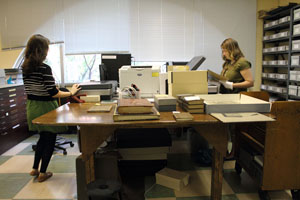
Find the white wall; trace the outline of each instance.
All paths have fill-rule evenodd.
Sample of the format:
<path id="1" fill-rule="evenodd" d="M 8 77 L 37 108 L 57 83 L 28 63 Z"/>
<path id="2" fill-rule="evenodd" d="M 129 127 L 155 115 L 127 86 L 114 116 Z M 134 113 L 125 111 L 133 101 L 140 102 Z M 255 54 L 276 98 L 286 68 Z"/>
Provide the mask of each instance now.
<path id="1" fill-rule="evenodd" d="M 185 54 L 180 58 L 173 58 L 173 60 L 188 60 L 197 55 L 202 55 L 207 58 L 200 69 L 210 69 L 216 72 L 220 72 L 222 64 L 220 45 L 223 40 L 229 37 L 236 39 L 239 42 L 240 46 L 246 57 L 252 63 L 254 71 L 255 65 L 255 46 L 256 24 L 256 0 L 177 0 L 155 0 L 158 6 L 160 1 L 163 6 L 160 10 L 151 11 L 147 13 L 147 19 L 157 19 L 158 15 L 162 16 L 168 19 L 168 12 L 172 18 L 169 22 L 173 22 L 176 16 L 174 13 L 178 12 L 178 16 L 186 17 L 184 23 L 178 23 L 178 26 L 188 27 L 189 29 L 182 32 L 185 36 L 174 37 L 174 43 L 177 43 L 176 39 L 183 39 L 183 42 L 177 42 L 185 45 L 174 45 L 172 48 L 185 49 L 182 54 Z M 148 51 L 142 55 L 146 58 L 152 53 L 162 52 L 161 55 L 155 55 L 155 61 L 169 61 L 170 55 L 166 58 L 166 49 L 171 45 L 160 45 L 156 44 L 152 51 Z M 86 2 L 78 0 L 74 1 L 62 0 L 56 0 L 55 7 L 62 5 L 68 10 L 74 4 Z M 145 5 L 149 4 L 148 0 L 119 0 L 119 3 L 124 1 L 129 1 L 131 5 Z M 137 40 L 137 33 L 141 33 L 135 25 L 134 30 L 129 29 L 130 33 L 130 43 L 133 44 L 132 40 Z M 160 37 L 164 39 L 170 39 L 163 44 L 172 44 L 172 40 L 162 33 L 166 30 L 165 23 L 161 23 L 161 33 Z M 24 23 L 31 23 L 27 21 L 23 22 L 23 14 L 17 15 L 22 12 L 15 10 L 13 12 L 19 20 L 13 23 L 22 23 L 24 28 Z M 180 7 L 185 1 L 188 5 L 183 11 L 187 13 L 183 16 L 180 12 Z M 139 45 L 140 52 L 144 49 L 149 49 L 150 47 L 145 46 L 145 41 L 141 41 Z M 88 32 L 93 30 L 98 24 L 94 24 L 84 30 Z M 38 22 L 45 25 L 50 20 L 51 16 L 47 15 L 48 19 L 44 23 Z M 3 2 L 8 2 L 7 1 L 0 1 L 0 7 L 4 7 Z M 168 10 L 168 4 L 170 8 L 176 8 L 172 14 L 172 10 Z M 181 55 L 179 50 L 172 55 Z M 144 30 L 143 24 L 140 24 L 140 30 Z M 148 36 L 151 42 L 151 34 L 147 34 L 146 40 Z M 142 16 L 140 15 L 133 15 L 134 18 Z M 25 1 L 28 2 L 40 1 L 38 0 Z M 51 18 L 57 19 L 57 14 Z M 193 38 L 187 38 L 188 33 Z M 135 9 L 128 9 L 133 13 Z M 180 30 L 180 27 L 176 27 L 176 30 Z M 136 51 L 132 51 L 134 57 Z M 4 53 L 0 51 L 0 57 Z M 93 37 L 89 39 L 96 41 Z M 193 14 L 188 15 L 188 11 Z M 151 45 L 153 43 L 149 42 L 147 44 Z M 8 0 L 12 2 L 17 0 Z M 77 21 L 75 24 L 80 25 Z M 2 62 L 0 59 L 0 67 Z M 48 3 L 48 6 L 53 4 Z M 168 28 L 168 31 L 173 30 Z M 7 63 L 15 63 L 13 62 L 6 62 Z M 64 30 L 66 38 L 66 32 Z M 132 46 L 131 44 L 129 51 Z M 24 37 L 29 37 L 29 35 Z"/>

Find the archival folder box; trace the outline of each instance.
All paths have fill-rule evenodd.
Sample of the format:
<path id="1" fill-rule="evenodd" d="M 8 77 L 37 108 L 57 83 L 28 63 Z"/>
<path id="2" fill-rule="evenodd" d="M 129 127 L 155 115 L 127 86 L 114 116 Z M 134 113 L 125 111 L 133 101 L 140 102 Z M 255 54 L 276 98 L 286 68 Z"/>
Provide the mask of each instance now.
<path id="1" fill-rule="evenodd" d="M 208 92 L 207 71 L 205 70 L 199 71 L 182 71 L 168 72 L 168 88 L 169 94 L 175 97 L 179 94 L 207 94 Z"/>
<path id="2" fill-rule="evenodd" d="M 256 98 L 241 94 L 214 94 L 216 95 L 210 94 L 212 95 L 196 95 L 198 96 L 203 99 L 204 99 L 205 111 L 207 114 L 214 113 L 231 113 L 250 112 L 254 112 L 269 113 L 271 105 L 270 102 L 264 101 Z"/>
<path id="3" fill-rule="evenodd" d="M 151 113 L 143 114 L 136 113 L 134 114 L 122 114 L 118 113 L 117 108 L 117 107 L 115 108 L 113 116 L 113 120 L 116 121 L 130 121 L 147 120 L 155 120 L 160 118 L 160 114 L 154 106 L 150 109 L 152 109 L 152 111 Z"/>

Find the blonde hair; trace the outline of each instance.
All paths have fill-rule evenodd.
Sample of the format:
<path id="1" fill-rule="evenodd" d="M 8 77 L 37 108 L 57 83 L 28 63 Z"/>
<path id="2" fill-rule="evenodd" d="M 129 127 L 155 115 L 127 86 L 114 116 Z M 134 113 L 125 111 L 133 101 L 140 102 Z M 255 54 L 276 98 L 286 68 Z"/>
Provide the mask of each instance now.
<path id="1" fill-rule="evenodd" d="M 29 73 L 35 71 L 43 62 L 46 59 L 49 47 L 50 42 L 49 39 L 39 34 L 35 34 L 37 35 L 34 35 L 28 40 L 25 51 L 25 57 L 23 65 L 22 63 L 22 68 L 24 73 Z"/>
<path id="2" fill-rule="evenodd" d="M 221 47 L 223 49 L 227 50 L 229 54 L 229 56 L 235 63 L 239 58 L 244 57 L 244 56 L 241 50 L 240 49 L 237 41 L 231 38 L 227 38 L 229 39 L 226 39 L 222 42 Z M 227 61 L 226 58 L 223 57 L 223 60 Z"/>

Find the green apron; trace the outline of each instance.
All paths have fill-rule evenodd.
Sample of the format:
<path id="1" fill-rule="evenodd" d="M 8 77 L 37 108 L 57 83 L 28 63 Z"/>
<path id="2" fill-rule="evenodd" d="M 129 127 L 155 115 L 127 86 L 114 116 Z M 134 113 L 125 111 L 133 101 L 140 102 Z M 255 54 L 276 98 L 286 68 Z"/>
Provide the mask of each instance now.
<path id="1" fill-rule="evenodd" d="M 32 120 L 57 108 L 58 108 L 58 104 L 56 100 L 50 101 L 43 101 L 31 100 L 27 100 L 27 106 L 26 104 L 27 114 L 27 118 L 28 126 L 30 131 L 35 131 L 40 132 L 44 131 L 56 133 L 60 133 L 64 132 L 68 130 L 68 127 L 66 126 L 48 126 L 42 125 L 32 124 Z"/>

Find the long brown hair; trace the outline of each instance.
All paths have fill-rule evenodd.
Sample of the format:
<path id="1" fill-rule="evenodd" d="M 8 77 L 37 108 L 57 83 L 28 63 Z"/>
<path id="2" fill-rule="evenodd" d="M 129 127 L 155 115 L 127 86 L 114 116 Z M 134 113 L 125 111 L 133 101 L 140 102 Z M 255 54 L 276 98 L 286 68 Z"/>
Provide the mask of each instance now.
<path id="1" fill-rule="evenodd" d="M 236 62 L 239 58 L 244 57 L 244 55 L 240 49 L 237 41 L 231 38 L 227 38 L 229 39 L 226 39 L 222 42 L 221 47 L 221 48 L 227 50 L 231 59 L 234 61 L 232 62 Z M 222 58 L 227 62 L 228 62 L 225 57 Z"/>
<path id="2" fill-rule="evenodd" d="M 25 51 L 25 58 L 23 63 L 22 66 L 23 71 L 25 74 L 28 73 L 35 71 L 43 62 L 46 59 L 49 47 L 49 43 L 50 43 L 49 39 L 39 34 L 35 34 L 37 35 L 34 35 L 28 40 Z"/>

